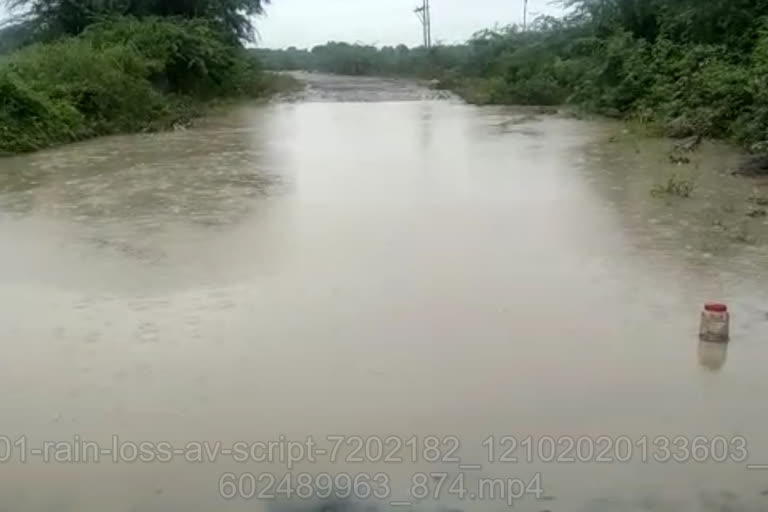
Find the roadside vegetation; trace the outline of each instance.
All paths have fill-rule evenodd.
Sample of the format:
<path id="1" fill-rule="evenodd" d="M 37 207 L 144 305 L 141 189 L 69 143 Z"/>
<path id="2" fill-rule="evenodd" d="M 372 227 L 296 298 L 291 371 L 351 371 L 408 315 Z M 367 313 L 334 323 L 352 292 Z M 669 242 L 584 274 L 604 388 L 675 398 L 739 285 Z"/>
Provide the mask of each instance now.
<path id="1" fill-rule="evenodd" d="M 144 131 L 184 126 L 207 105 L 222 98 L 257 97 L 267 94 L 273 85 L 270 75 L 263 72 L 257 60 L 242 45 L 252 35 L 251 16 L 262 11 L 262 0 L 161 0 L 98 2 L 87 0 L 13 0 L 10 5 L 18 15 L 0 34 L 0 112 L 0 154 L 12 154 L 32 151 L 53 145 L 114 133 Z"/>
<path id="2" fill-rule="evenodd" d="M 267 67 L 275 69 L 305 69 L 348 74 L 377 74 L 437 78 L 441 87 L 452 89 L 469 101 L 481 103 L 555 105 L 572 104 L 600 114 L 637 120 L 663 135 L 674 137 L 702 136 L 731 139 L 759 153 L 768 149 L 768 0 L 564 0 L 568 14 L 562 18 L 540 18 L 525 32 L 516 26 L 480 32 L 464 45 L 409 49 L 403 46 L 378 48 L 333 42 L 310 50 L 257 50 Z"/>

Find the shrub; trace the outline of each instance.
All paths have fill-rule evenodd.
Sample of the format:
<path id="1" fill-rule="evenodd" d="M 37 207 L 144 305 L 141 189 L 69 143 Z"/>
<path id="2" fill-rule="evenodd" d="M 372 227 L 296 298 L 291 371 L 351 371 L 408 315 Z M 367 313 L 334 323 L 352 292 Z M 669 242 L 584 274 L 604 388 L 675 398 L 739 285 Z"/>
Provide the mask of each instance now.
<path id="1" fill-rule="evenodd" d="M 146 64 L 132 48 L 121 45 L 100 49 L 95 49 L 90 41 L 78 39 L 66 39 L 51 44 L 31 46 L 12 56 L 4 65 L 25 83 L 28 88 L 55 101 L 64 102 L 80 114 L 87 124 L 81 136 L 139 129 L 162 108 L 162 98 L 146 79 L 148 69 Z"/>
<path id="2" fill-rule="evenodd" d="M 94 25 L 78 37 L 64 38 L 48 44 L 35 44 L 14 53 L 0 61 L 0 154 L 32 151 L 47 146 L 105 134 L 146 130 L 172 122 L 180 110 L 189 111 L 191 102 L 222 96 L 262 94 L 265 86 L 259 66 L 243 49 L 227 42 L 227 36 L 204 21 L 149 18 L 142 21 L 123 17 Z"/>
<path id="3" fill-rule="evenodd" d="M 149 73 L 148 77 L 155 86 L 167 92 L 201 95 L 216 95 L 232 81 L 229 75 L 241 56 L 242 48 L 232 45 L 227 34 L 216 29 L 211 23 L 201 19 L 148 18 L 141 20 L 130 18 L 115 18 L 91 26 L 82 34 L 83 39 L 92 43 L 95 49 L 102 51 L 115 46 L 127 46 L 141 56 Z"/>
<path id="4" fill-rule="evenodd" d="M 45 95 L 36 92 L 6 68 L 0 68 L 0 154 L 9 154 L 33 151 L 45 147 L 53 142 L 65 142 L 75 140 L 77 136 L 76 131 L 82 123 L 82 117 L 79 112 L 66 102 L 53 100 Z"/>

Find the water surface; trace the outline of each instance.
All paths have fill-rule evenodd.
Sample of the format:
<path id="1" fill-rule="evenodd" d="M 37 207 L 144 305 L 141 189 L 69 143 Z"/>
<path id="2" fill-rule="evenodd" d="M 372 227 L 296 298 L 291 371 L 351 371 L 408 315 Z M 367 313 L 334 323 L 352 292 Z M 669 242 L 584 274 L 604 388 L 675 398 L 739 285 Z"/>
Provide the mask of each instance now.
<path id="1" fill-rule="evenodd" d="M 184 132 L 106 138 L 0 161 L 0 341 L 1 436 L 26 436 L 29 449 L 79 436 L 109 446 L 113 435 L 132 442 L 247 442 L 314 437 L 327 448 L 327 435 L 459 438 L 461 460 L 483 467 L 464 471 L 470 480 L 486 476 L 528 479 L 540 471 L 548 500 L 522 499 L 516 510 L 768 511 L 768 471 L 747 470 L 747 464 L 768 464 L 765 368 L 768 300 L 768 228 L 765 219 L 747 217 L 750 195 L 768 195 L 764 183 L 729 176 L 737 155 L 725 147 L 706 142 L 688 165 L 673 166 L 667 157 L 671 142 L 644 139 L 613 123 L 540 115 L 526 109 L 469 106 L 405 82 L 310 76 L 312 88 L 289 101 L 239 107 Z M 255 500 L 224 501 L 219 495 L 219 477 L 225 472 L 285 475 L 285 464 L 187 463 L 49 464 L 32 455 L 24 465 L 16 455 L 0 467 L 1 508 L 19 510 L 260 510 L 269 505 Z M 491 435 L 542 438 L 646 438 L 745 437 L 750 460 L 724 463 L 640 463 L 636 448 L 631 463 L 490 463 L 483 441 Z M 293 471 L 341 473 L 384 472 L 392 479 L 392 499 L 409 499 L 409 481 L 417 471 L 462 473 L 455 463 L 351 464 L 325 457 Z M 714 299 L 728 302 L 734 315 L 730 346 L 699 346 L 697 334 L 700 305 Z M 649 190 L 675 173 L 697 183 L 692 198 L 652 198 Z M 500 501 L 457 499 L 443 490 L 439 505 L 467 510 L 504 510 Z M 429 500 L 414 508 L 437 510 Z"/>

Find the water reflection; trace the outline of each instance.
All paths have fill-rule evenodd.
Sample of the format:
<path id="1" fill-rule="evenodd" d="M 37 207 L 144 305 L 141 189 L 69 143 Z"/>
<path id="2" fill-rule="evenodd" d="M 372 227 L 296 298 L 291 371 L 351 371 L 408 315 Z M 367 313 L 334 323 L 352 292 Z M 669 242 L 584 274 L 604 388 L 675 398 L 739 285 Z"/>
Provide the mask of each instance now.
<path id="1" fill-rule="evenodd" d="M 728 343 L 721 343 L 700 341 L 698 347 L 698 360 L 701 367 L 706 370 L 714 372 L 717 372 L 721 370 L 725 364 L 727 357 Z"/>
<path id="2" fill-rule="evenodd" d="M 432 102 L 423 102 L 421 105 L 419 114 L 420 120 L 419 124 L 420 126 L 420 131 L 421 143 L 424 148 L 428 148 L 432 144 L 433 136 L 434 108 Z"/>

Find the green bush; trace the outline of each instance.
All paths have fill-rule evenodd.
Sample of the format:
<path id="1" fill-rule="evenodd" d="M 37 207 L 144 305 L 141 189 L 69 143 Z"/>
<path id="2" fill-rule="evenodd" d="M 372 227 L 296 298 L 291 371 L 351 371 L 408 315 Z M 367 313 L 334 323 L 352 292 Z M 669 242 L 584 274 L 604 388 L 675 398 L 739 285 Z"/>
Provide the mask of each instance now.
<path id="1" fill-rule="evenodd" d="M 81 114 L 65 101 L 56 101 L 45 95 L 36 92 L 6 68 L 0 66 L 0 154 L 9 154 L 33 151 L 49 145 L 53 142 L 67 142 L 77 139 L 77 130 L 83 121 Z"/>
<path id="2" fill-rule="evenodd" d="M 219 31 L 210 23 L 204 20 L 192 20 L 168 18 L 148 18 L 141 20 L 130 18 L 115 18 L 89 27 L 81 37 L 92 44 L 95 49 L 103 51 L 115 46 L 127 46 L 141 56 L 150 80 L 157 87 L 168 92 L 211 96 L 220 94 L 223 90 L 230 92 L 233 88 L 231 72 L 243 55 L 243 49 L 232 45 L 227 34 Z"/>
<path id="3" fill-rule="evenodd" d="M 222 96 L 260 95 L 266 88 L 259 65 L 245 50 L 228 42 L 227 36 L 201 20 L 163 19 L 150 18 L 142 21 L 122 17 L 91 26 L 81 36 L 61 39 L 51 43 L 29 46 L 6 57 L 0 63 L 0 153 L 18 153 L 99 135 L 146 130 L 169 124 L 190 114 L 190 104 Z"/>
<path id="4" fill-rule="evenodd" d="M 141 56 L 128 46 L 117 45 L 106 48 L 96 49 L 90 41 L 79 39 L 66 39 L 50 44 L 31 46 L 13 55 L 3 64 L 32 90 L 53 100 L 67 104 L 86 121 L 79 136 L 90 136 L 102 133 L 137 130 L 162 110 L 162 96 L 154 90 L 147 79 L 148 68 Z"/>

